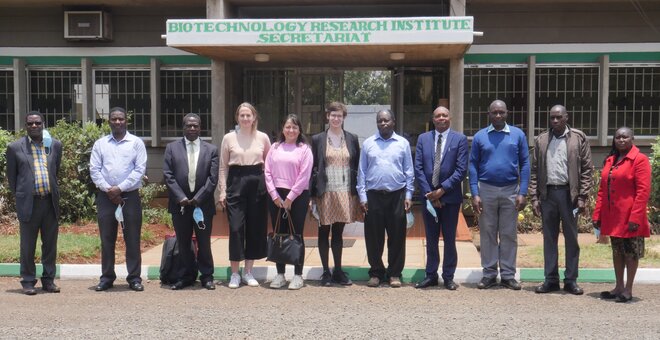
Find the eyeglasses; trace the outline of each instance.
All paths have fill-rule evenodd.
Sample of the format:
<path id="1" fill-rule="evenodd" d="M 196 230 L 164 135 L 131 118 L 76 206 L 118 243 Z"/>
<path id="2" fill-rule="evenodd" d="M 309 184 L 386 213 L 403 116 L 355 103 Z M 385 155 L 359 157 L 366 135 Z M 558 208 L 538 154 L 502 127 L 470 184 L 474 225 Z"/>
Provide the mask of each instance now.
<path id="1" fill-rule="evenodd" d="M 26 125 L 29 126 L 41 126 L 42 124 L 42 122 L 27 122 Z"/>

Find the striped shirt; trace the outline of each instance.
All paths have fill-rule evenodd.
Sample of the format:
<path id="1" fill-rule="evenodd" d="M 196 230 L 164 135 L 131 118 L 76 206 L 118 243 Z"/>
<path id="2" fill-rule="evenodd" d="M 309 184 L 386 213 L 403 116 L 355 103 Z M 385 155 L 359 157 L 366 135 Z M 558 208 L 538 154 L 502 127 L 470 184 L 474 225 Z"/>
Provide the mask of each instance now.
<path id="1" fill-rule="evenodd" d="M 34 181 L 34 195 L 44 196 L 50 193 L 50 187 L 48 171 L 47 164 L 47 155 L 43 143 L 39 143 L 31 140 L 30 146 L 33 159 Z"/>

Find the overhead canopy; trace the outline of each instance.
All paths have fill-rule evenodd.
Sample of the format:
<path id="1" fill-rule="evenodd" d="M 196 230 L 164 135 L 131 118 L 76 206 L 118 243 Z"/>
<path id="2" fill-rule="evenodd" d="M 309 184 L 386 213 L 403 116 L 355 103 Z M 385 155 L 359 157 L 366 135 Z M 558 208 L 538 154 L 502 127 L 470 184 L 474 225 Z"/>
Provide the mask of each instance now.
<path id="1" fill-rule="evenodd" d="M 406 17 L 402 18 L 299 19 L 237 19 L 215 20 L 210 19 L 168 20 L 166 37 L 168 46 L 220 60 L 245 63 L 256 63 L 255 56 L 268 59 L 267 65 L 281 65 L 370 66 L 417 65 L 431 65 L 452 58 L 462 57 L 473 40 L 473 17 Z"/>

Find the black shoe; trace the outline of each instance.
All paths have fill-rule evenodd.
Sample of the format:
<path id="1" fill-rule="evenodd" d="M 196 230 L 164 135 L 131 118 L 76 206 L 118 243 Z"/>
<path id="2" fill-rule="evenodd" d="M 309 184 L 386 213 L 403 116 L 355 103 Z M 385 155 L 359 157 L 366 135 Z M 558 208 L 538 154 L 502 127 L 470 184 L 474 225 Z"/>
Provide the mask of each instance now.
<path id="1" fill-rule="evenodd" d="M 24 286 L 22 290 L 23 294 L 31 296 L 37 294 L 37 291 L 34 286 L 26 286 L 25 288 Z"/>
<path id="2" fill-rule="evenodd" d="M 477 284 L 477 288 L 480 289 L 487 289 L 497 285 L 497 281 L 496 277 L 489 278 L 485 277 L 483 277 L 481 281 Z"/>
<path id="3" fill-rule="evenodd" d="M 172 285 L 170 286 L 171 290 L 180 290 L 190 285 L 189 283 L 179 280 Z"/>
<path id="4" fill-rule="evenodd" d="M 620 295 L 617 295 L 615 302 L 620 303 L 625 303 L 629 302 L 634 298 L 632 297 L 633 296 L 627 297 L 622 294 L 618 294 Z"/>
<path id="5" fill-rule="evenodd" d="M 136 291 L 142 291 L 144 290 L 144 286 L 139 282 L 135 281 L 130 283 L 129 286 L 130 289 Z"/>
<path id="6" fill-rule="evenodd" d="M 535 288 L 535 293 L 542 294 L 560 290 L 560 288 L 559 283 L 553 283 L 545 281 L 544 283 L 540 285 Z"/>
<path id="7" fill-rule="evenodd" d="M 348 278 L 347 274 L 340 269 L 335 269 L 333 272 L 331 281 L 334 283 L 340 284 L 341 285 L 348 286 L 353 284 L 351 280 Z"/>
<path id="8" fill-rule="evenodd" d="M 616 299 L 618 295 L 617 294 L 613 294 L 609 291 L 604 291 L 600 293 L 599 297 L 602 299 Z"/>
<path id="9" fill-rule="evenodd" d="M 501 286 L 508 288 L 512 290 L 519 290 L 521 289 L 521 285 L 514 279 L 513 278 L 509 279 L 504 279 L 500 281 Z"/>
<path id="10" fill-rule="evenodd" d="M 51 283 L 44 283 L 42 289 L 45 291 L 51 293 L 60 293 L 60 288 L 56 285 L 54 283 L 50 282 Z"/>
<path id="11" fill-rule="evenodd" d="M 214 290 L 216 289 L 215 284 L 213 280 L 211 280 L 204 283 L 202 283 L 202 287 L 203 287 L 208 290 Z"/>
<path id="12" fill-rule="evenodd" d="M 109 289 L 113 287 L 113 283 L 111 282 L 101 282 L 95 287 L 95 291 L 104 291 Z"/>
<path id="13" fill-rule="evenodd" d="M 444 283 L 444 287 L 449 290 L 457 290 L 458 286 L 453 280 L 445 280 Z"/>
<path id="14" fill-rule="evenodd" d="M 329 271 L 324 271 L 320 278 L 320 282 L 321 286 L 331 286 L 332 276 L 331 272 L 328 270 Z"/>
<path id="15" fill-rule="evenodd" d="M 584 293 L 583 289 L 578 286 L 577 283 L 574 282 L 564 283 L 564 291 L 574 295 L 581 295 Z"/>
<path id="16" fill-rule="evenodd" d="M 433 286 L 438 286 L 438 280 L 437 276 L 436 278 L 429 277 L 427 276 L 422 280 L 417 283 L 416 282 L 415 288 L 420 289 L 421 289 Z"/>

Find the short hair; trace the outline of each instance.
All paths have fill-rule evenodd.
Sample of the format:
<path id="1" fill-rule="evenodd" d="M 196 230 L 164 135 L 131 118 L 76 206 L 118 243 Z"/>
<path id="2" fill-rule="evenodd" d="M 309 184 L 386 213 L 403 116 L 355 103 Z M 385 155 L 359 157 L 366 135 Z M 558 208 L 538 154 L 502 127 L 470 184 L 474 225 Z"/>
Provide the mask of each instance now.
<path id="1" fill-rule="evenodd" d="M 124 108 L 120 107 L 114 107 L 109 110 L 109 114 L 110 114 L 114 112 L 120 112 L 124 114 L 124 118 L 126 119 L 127 117 L 127 112 Z"/>
<path id="2" fill-rule="evenodd" d="M 325 109 L 326 114 L 330 114 L 328 113 L 335 111 L 340 111 L 342 112 L 344 117 L 346 117 L 348 113 L 347 110 L 346 105 L 340 102 L 337 101 L 329 103 L 326 107 L 326 111 Z"/>
<path id="3" fill-rule="evenodd" d="M 297 145 L 304 144 L 308 143 L 307 142 L 306 138 L 303 132 L 303 127 L 301 122 L 297 115 L 293 114 L 289 114 L 284 120 L 280 131 L 280 136 L 278 140 L 280 143 L 284 143 L 286 141 L 286 137 L 282 131 L 287 122 L 290 121 L 297 126 L 298 126 L 300 132 L 296 142 Z"/>
<path id="4" fill-rule="evenodd" d="M 43 115 L 43 114 L 38 111 L 30 111 L 25 117 L 25 121 L 27 124 L 27 117 L 32 116 L 39 116 L 43 124 L 44 123 L 45 125 L 45 119 Z"/>
<path id="5" fill-rule="evenodd" d="M 257 128 L 259 117 L 258 113 L 256 109 L 253 105 L 248 102 L 247 102 L 240 103 L 235 112 L 235 119 L 238 124 L 238 118 L 239 112 L 241 108 L 247 108 L 251 111 L 255 118 L 254 122 L 252 126 L 252 130 L 255 131 Z"/>
<path id="6" fill-rule="evenodd" d="M 381 113 L 385 113 L 389 114 L 392 120 L 392 121 L 396 122 L 396 118 L 393 112 L 389 109 L 382 109 L 377 112 L 377 115 Z"/>
<path id="7" fill-rule="evenodd" d="M 443 109 L 447 111 L 447 112 L 451 117 L 451 111 L 446 107 L 441 105 L 437 107 L 432 111 L 431 117 L 432 115 L 432 119 L 434 116 L 434 112 L 439 109 Z"/>
<path id="8" fill-rule="evenodd" d="M 189 113 L 185 115 L 182 120 L 183 125 L 185 126 L 187 118 L 193 118 L 197 119 L 200 123 L 201 125 L 201 119 L 199 115 L 194 113 Z"/>

